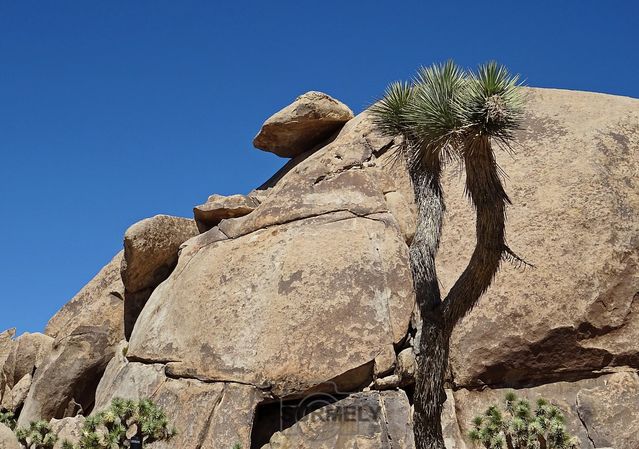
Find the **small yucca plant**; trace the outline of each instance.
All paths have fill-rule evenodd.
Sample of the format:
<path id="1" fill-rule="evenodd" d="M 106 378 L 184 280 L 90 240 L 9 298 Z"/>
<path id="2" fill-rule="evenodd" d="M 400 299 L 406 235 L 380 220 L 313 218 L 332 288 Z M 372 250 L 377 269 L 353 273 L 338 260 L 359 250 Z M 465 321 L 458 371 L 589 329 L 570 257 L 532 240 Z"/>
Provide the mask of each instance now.
<path id="1" fill-rule="evenodd" d="M 17 438 L 21 445 L 28 449 L 52 449 L 57 441 L 57 435 L 54 434 L 49 423 L 45 421 L 35 421 L 30 424 L 29 427 L 23 428 L 18 428 L 15 432 Z"/>
<path id="2" fill-rule="evenodd" d="M 514 393 L 510 392 L 505 395 L 505 411 L 494 405 L 489 407 L 482 415 L 475 417 L 472 423 L 473 427 L 468 436 L 477 445 L 489 449 L 502 449 L 506 447 L 513 449 L 577 449 L 580 443 L 578 439 L 569 435 L 565 428 L 565 419 L 559 408 L 544 399 L 538 399 L 534 412 L 527 400 L 518 398 Z"/>
<path id="3" fill-rule="evenodd" d="M 116 398 L 108 409 L 87 418 L 84 424 L 78 449 L 119 449 L 128 447 L 130 439 L 139 434 L 145 443 L 151 443 L 155 441 L 168 440 L 174 436 L 176 432 L 174 428 L 169 428 L 169 422 L 164 411 L 151 401 L 147 399 L 138 401 L 127 400 Z M 63 449 L 72 449 L 72 445 Z"/>
<path id="4" fill-rule="evenodd" d="M 15 430 L 16 425 L 16 421 L 14 413 L 12 411 L 8 410 L 2 408 L 1 410 L 0 408 L 0 423 L 3 424 L 8 427 L 12 430 Z"/>

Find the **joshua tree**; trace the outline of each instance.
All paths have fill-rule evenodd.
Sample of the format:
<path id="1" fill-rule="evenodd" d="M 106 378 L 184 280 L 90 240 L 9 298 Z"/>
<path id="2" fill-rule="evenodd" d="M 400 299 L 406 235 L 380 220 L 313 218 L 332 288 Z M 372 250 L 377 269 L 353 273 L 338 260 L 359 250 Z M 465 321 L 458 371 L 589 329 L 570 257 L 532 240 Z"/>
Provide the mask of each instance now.
<path id="1" fill-rule="evenodd" d="M 480 66 L 476 73 L 463 71 L 452 62 L 421 69 L 411 83 L 394 83 L 389 86 L 383 99 L 371 108 L 379 128 L 386 134 L 404 136 L 399 155 L 404 158 L 413 184 L 418 210 L 418 225 L 410 250 L 410 258 L 422 325 L 415 393 L 415 435 L 418 449 L 444 449 L 441 427 L 441 408 L 445 400 L 444 379 L 448 363 L 449 341 L 453 328 L 473 307 L 491 283 L 504 258 L 520 261 L 505 243 L 505 209 L 510 202 L 501 182 L 493 151 L 493 143 L 510 149 L 514 132 L 520 125 L 523 103 L 517 76 L 511 76 L 505 68 L 493 62 Z M 443 166 L 454 159 L 460 161 L 465 168 L 467 193 L 476 211 L 476 246 L 468 265 L 442 302 L 435 267 L 435 259 L 439 246 L 444 208 L 443 194 L 440 179 Z"/>
<path id="2" fill-rule="evenodd" d="M 175 434 L 175 430 L 168 427 L 168 420 L 164 412 L 150 400 L 133 401 L 116 398 L 108 409 L 87 418 L 84 425 L 81 439 L 79 443 L 79 449 L 106 449 L 125 448 L 129 439 L 136 435 L 140 435 L 145 443 L 171 439 Z"/>
<path id="3" fill-rule="evenodd" d="M 559 409 L 544 399 L 537 399 L 536 409 L 532 412 L 530 404 L 527 400 L 518 398 L 511 392 L 505 395 L 505 411 L 501 411 L 497 406 L 490 406 L 483 415 L 473 418 L 473 428 L 468 435 L 475 444 L 480 445 L 487 449 L 533 449 L 577 449 L 581 443 L 576 437 L 572 437 L 566 432 L 564 424 L 565 420 L 563 415 Z"/>
<path id="4" fill-rule="evenodd" d="M 5 425 L 11 429 L 12 430 L 14 430 L 16 426 L 16 422 L 14 413 L 12 411 L 4 409 L 5 408 L 0 408 L 0 423 Z"/>
<path id="5" fill-rule="evenodd" d="M 57 437 L 53 432 L 48 422 L 44 421 L 34 421 L 26 428 L 18 428 L 15 432 L 17 438 L 21 445 L 28 449 L 52 449 L 57 441 Z"/>

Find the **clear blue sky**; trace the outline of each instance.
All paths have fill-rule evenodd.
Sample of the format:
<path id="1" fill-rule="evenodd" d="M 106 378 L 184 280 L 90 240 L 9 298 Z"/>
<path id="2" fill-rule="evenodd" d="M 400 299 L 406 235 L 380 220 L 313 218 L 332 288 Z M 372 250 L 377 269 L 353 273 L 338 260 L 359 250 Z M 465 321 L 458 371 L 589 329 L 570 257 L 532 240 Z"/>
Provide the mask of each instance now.
<path id="1" fill-rule="evenodd" d="M 530 85 L 594 91 L 639 97 L 639 4 L 636 0 L 477 1 L 235 1 L 0 1 L 0 248 L 0 329 L 16 326 L 19 332 L 42 330 L 50 316 L 74 295 L 120 248 L 125 229 L 140 219 L 161 213 L 191 217 L 193 205 L 204 202 L 209 194 L 245 193 L 261 183 L 286 161 L 251 148 L 251 140 L 264 119 L 306 90 L 322 90 L 342 100 L 358 113 L 380 94 L 389 81 L 408 78 L 418 66 L 453 58 L 466 67 L 494 58 L 525 76 Z"/>

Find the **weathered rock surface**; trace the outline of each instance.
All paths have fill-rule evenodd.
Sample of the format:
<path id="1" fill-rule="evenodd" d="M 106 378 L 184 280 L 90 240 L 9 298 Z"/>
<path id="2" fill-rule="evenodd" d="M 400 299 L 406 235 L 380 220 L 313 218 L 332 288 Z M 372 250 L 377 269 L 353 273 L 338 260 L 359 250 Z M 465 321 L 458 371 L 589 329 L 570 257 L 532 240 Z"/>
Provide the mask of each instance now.
<path id="1" fill-rule="evenodd" d="M 65 440 L 73 444 L 77 444 L 82 436 L 82 430 L 85 420 L 84 416 L 79 415 L 74 417 L 69 417 L 61 419 L 52 419 L 50 423 L 52 431 L 59 437 L 53 449 L 61 449 Z"/>
<path id="2" fill-rule="evenodd" d="M 620 372 L 591 379 L 586 379 L 575 382 L 561 382 L 545 384 L 541 386 L 514 390 L 519 396 L 527 398 L 533 403 L 536 399 L 543 397 L 558 405 L 565 415 L 567 430 L 581 440 L 581 448 L 586 449 L 609 447 L 620 449 L 635 449 L 639 441 L 637 434 L 637 416 L 639 416 L 639 378 L 635 372 Z M 463 389 L 453 392 L 455 413 L 448 413 L 445 417 L 443 428 L 453 432 L 456 424 L 461 430 L 461 435 L 465 438 L 472 425 L 471 421 L 476 416 L 484 412 L 489 405 L 496 404 L 503 405 L 503 398 L 508 389 L 486 389 L 482 391 L 471 391 Z M 448 448 L 474 447 L 470 441 L 455 440 Z"/>
<path id="3" fill-rule="evenodd" d="M 26 426 L 32 421 L 43 419 L 62 418 L 75 415 L 78 409 L 87 413 L 93 408 L 96 387 L 109 360 L 113 355 L 117 343 L 113 338 L 111 330 L 104 327 L 87 326 L 76 328 L 71 335 L 56 340 L 52 353 L 45 363 L 36 371 L 32 385 L 19 418 L 19 425 Z"/>
<path id="4" fill-rule="evenodd" d="M 15 413 L 22 407 L 30 389 L 32 384 L 32 374 L 25 374 L 15 385 L 2 396 L 2 400 L 0 403 L 0 407 Z"/>
<path id="5" fill-rule="evenodd" d="M 43 363 L 49 355 L 51 351 L 53 343 L 53 338 L 47 335 L 36 333 L 24 333 L 15 339 L 14 343 L 6 359 L 3 370 L 6 376 L 7 381 L 7 385 L 11 388 L 27 375 L 32 375 L 37 367 Z"/>
<path id="6" fill-rule="evenodd" d="M 122 250 L 69 302 L 50 320 L 46 328 L 45 333 L 53 338 L 62 339 L 74 333 L 77 328 L 82 327 L 93 326 L 108 330 L 113 339 L 119 341 L 124 337 L 123 324 L 123 311 L 124 287 L 120 275 L 120 267 L 123 257 Z M 109 360 L 113 354 L 107 356 Z"/>
<path id="7" fill-rule="evenodd" d="M 252 143 L 256 148 L 271 152 L 282 157 L 294 157 L 317 146 L 327 139 L 349 120 L 353 118 L 353 113 L 346 105 L 323 93 L 310 91 L 300 96 L 292 103 L 269 118 L 263 125 Z"/>
<path id="8" fill-rule="evenodd" d="M 197 226 L 193 220 L 185 218 L 163 215 L 158 215 L 141 221 L 128 228 L 124 237 L 124 255 L 121 265 L 121 278 L 126 290 L 124 302 L 124 327 L 125 337 L 129 338 L 139 315 L 154 288 L 166 279 L 173 270 L 177 262 L 179 248 L 181 244 L 190 238 L 198 234 Z"/>
<path id="9" fill-rule="evenodd" d="M 153 288 L 166 279 L 176 265 L 180 245 L 190 238 L 198 234 L 195 223 L 192 219 L 163 215 L 158 215 L 141 221 L 128 228 L 124 237 L 124 259 L 121 266 L 121 274 L 123 282 L 127 291 L 136 292 L 149 288 Z"/>
<path id="10" fill-rule="evenodd" d="M 185 448 L 230 448 L 238 442 L 244 447 L 250 447 L 250 436 L 254 410 L 256 405 L 261 399 L 261 394 L 255 387 L 229 383 L 206 383 L 193 379 L 171 379 L 166 377 L 164 365 L 129 362 L 123 355 L 117 355 L 109 365 L 99 386 L 96 398 L 96 411 L 108 406 L 113 398 L 118 397 L 129 399 L 150 398 L 164 410 L 179 431 L 176 437 L 168 442 L 157 442 L 149 446 L 156 449 Z"/>
<path id="11" fill-rule="evenodd" d="M 205 232 L 217 225 L 223 219 L 240 217 L 248 214 L 254 210 L 259 204 L 257 200 L 250 196 L 237 194 L 229 196 L 218 195 L 214 194 L 209 197 L 207 202 L 193 208 L 195 221 L 200 232 Z"/>
<path id="12" fill-rule="evenodd" d="M 450 359 L 456 385 L 506 385 L 530 380 L 545 381 L 580 378 L 596 370 L 619 365 L 639 366 L 639 219 L 639 100 L 598 94 L 545 89 L 531 89 L 527 118 L 517 140 L 515 157 L 500 153 L 497 160 L 508 176 L 507 190 L 514 205 L 508 209 L 507 233 L 510 247 L 536 268 L 522 270 L 506 264 L 482 300 L 454 332 Z M 474 245 L 474 215 L 463 195 L 463 179 L 448 177 L 444 186 L 448 209 L 438 264 L 441 283 L 447 292 L 468 261 Z"/>
<path id="13" fill-rule="evenodd" d="M 8 427 L 1 423 L 0 424 L 0 449 L 21 449 L 21 446 L 16 437 L 14 433 Z"/>
<path id="14" fill-rule="evenodd" d="M 287 448 L 306 449 L 350 449 L 354 447 L 361 449 L 413 449 L 414 445 L 410 405 L 405 393 L 401 391 L 357 393 L 339 401 L 321 408 L 307 415 L 290 428 L 274 434 L 268 444 L 264 445 L 261 449 L 283 449 Z"/>

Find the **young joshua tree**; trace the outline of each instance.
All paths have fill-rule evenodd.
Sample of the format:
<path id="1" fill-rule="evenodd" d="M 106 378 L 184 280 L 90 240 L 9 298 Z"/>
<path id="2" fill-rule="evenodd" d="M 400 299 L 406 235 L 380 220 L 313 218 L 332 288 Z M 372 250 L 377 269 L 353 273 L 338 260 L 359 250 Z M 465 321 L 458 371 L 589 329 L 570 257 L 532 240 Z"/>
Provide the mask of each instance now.
<path id="1" fill-rule="evenodd" d="M 510 202 L 501 182 L 493 151 L 494 143 L 510 150 L 514 132 L 520 125 L 523 103 L 517 76 L 511 76 L 504 67 L 492 62 L 480 66 L 477 72 L 465 72 L 452 62 L 421 69 L 411 83 L 394 83 L 389 86 L 383 99 L 371 108 L 379 128 L 388 135 L 402 135 L 403 141 L 400 152 L 406 163 L 413 185 L 418 211 L 418 226 L 409 252 L 416 294 L 422 321 L 422 327 L 415 392 L 415 436 L 418 449 L 444 449 L 441 427 L 441 409 L 445 400 L 444 379 L 448 361 L 450 336 L 454 327 L 474 306 L 490 285 L 503 259 L 519 260 L 505 242 L 505 209 Z M 465 169 L 466 179 L 465 189 L 476 211 L 476 246 L 468 265 L 442 302 L 435 266 L 442 225 L 444 202 L 440 179 L 443 166 L 450 161 L 460 161 Z"/>

